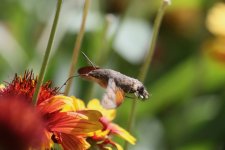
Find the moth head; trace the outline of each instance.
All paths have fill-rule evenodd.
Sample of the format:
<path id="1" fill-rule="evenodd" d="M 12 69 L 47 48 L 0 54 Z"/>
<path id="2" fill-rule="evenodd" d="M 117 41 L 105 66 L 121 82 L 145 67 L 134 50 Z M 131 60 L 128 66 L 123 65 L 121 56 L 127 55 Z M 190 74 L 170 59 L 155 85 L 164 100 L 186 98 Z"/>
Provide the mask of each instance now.
<path id="1" fill-rule="evenodd" d="M 137 88 L 137 92 L 136 95 L 139 95 L 137 96 L 143 99 L 148 99 L 149 95 L 149 94 L 143 85 L 139 85 Z"/>

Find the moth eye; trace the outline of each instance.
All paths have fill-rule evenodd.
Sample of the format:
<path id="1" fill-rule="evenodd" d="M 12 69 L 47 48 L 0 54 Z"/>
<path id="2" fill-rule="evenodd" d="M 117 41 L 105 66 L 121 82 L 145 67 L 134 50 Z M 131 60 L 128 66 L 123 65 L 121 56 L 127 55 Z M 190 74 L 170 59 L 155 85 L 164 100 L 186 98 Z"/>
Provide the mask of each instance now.
<path id="1" fill-rule="evenodd" d="M 144 89 L 144 88 L 145 87 L 142 86 L 138 87 L 138 89 L 139 93 L 143 93 Z"/>

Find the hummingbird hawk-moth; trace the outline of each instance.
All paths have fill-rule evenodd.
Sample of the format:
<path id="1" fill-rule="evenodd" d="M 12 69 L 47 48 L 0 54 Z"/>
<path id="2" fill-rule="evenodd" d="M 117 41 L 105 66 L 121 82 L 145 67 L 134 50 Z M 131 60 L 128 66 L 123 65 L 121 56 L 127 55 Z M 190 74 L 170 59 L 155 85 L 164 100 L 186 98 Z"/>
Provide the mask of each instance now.
<path id="1" fill-rule="evenodd" d="M 106 88 L 106 91 L 102 98 L 101 103 L 104 107 L 108 109 L 112 109 L 117 107 L 122 103 L 124 99 L 125 93 L 134 93 L 136 97 L 143 99 L 148 99 L 149 95 L 149 94 L 143 84 L 138 80 L 134 78 L 125 75 L 117 71 L 115 71 L 111 69 L 104 69 L 97 67 L 95 67 L 93 63 L 89 60 L 87 56 L 83 53 L 83 54 L 88 60 L 92 65 L 93 66 L 88 66 L 78 69 L 78 72 L 79 76 L 85 79 L 97 82 L 98 84 L 104 88 Z"/>

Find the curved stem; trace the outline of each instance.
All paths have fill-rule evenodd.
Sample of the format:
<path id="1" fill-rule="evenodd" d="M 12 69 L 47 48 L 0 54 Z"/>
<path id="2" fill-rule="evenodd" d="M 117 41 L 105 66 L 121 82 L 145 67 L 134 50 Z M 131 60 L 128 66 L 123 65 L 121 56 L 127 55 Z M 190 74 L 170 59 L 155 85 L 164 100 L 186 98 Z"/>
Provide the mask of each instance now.
<path id="1" fill-rule="evenodd" d="M 86 20 L 89 8 L 90 2 L 90 0 L 85 0 L 85 4 L 84 5 L 82 21 L 80 30 L 76 40 L 73 52 L 72 60 L 71 64 L 68 78 L 69 78 L 74 75 L 75 69 L 75 68 L 77 61 L 81 45 L 82 42 L 85 29 Z M 71 86 L 73 80 L 69 80 L 67 84 L 66 85 L 64 93 L 66 95 L 68 95 L 70 90 Z"/>
<path id="2" fill-rule="evenodd" d="M 150 42 L 150 46 L 147 57 L 146 58 L 144 62 L 145 62 L 142 66 L 140 70 L 140 75 L 139 73 L 138 79 L 142 82 L 144 82 L 148 71 L 148 69 L 150 66 L 153 56 L 155 50 L 155 46 L 156 44 L 159 31 L 159 30 L 163 16 L 165 12 L 166 8 L 170 3 L 170 1 L 168 0 L 163 0 L 163 2 L 161 6 L 158 11 L 156 18 L 154 22 L 153 31 L 153 36 Z M 135 119 L 137 105 L 137 101 L 135 99 L 132 103 L 131 109 L 128 122 L 128 129 L 127 127 L 128 132 L 130 132 L 134 121 Z M 128 148 L 128 144 L 126 141 L 125 144 L 124 149 L 127 150 Z"/>
<path id="3" fill-rule="evenodd" d="M 49 57 L 53 42 L 57 26 L 60 12 L 62 4 L 62 0 L 58 0 L 57 7 L 53 23 L 50 35 L 47 46 L 44 57 L 40 71 L 38 80 L 35 90 L 32 100 L 32 102 L 35 106 L 37 103 L 37 101 L 39 93 L 44 77 L 46 69 L 46 68 L 48 64 Z"/>
<path id="4" fill-rule="evenodd" d="M 138 77 L 138 79 L 142 82 L 144 82 L 148 71 L 148 69 L 150 66 L 153 56 L 155 49 L 156 44 L 159 32 L 159 30 L 161 23 L 163 17 L 167 6 L 168 6 L 169 3 L 164 1 L 158 11 L 156 18 L 154 22 L 153 30 L 153 34 L 150 44 L 150 46 L 148 54 L 145 60 L 145 62 L 141 68 L 140 73 Z"/>

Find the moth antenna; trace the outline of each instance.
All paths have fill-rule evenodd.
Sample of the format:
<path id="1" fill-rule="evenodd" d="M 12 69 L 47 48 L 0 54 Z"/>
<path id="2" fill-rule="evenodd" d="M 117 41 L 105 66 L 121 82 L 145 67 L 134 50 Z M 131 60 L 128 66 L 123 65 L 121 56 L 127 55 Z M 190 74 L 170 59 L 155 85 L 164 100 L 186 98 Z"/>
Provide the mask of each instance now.
<path id="1" fill-rule="evenodd" d="M 79 77 L 81 75 L 76 75 L 69 77 L 64 83 L 58 90 L 59 91 L 66 85 L 68 81 L 75 77 Z"/>
<path id="2" fill-rule="evenodd" d="M 96 66 L 88 57 L 82 50 L 81 52 L 83 55 L 88 61 L 92 66 L 93 67 L 96 69 Z"/>

